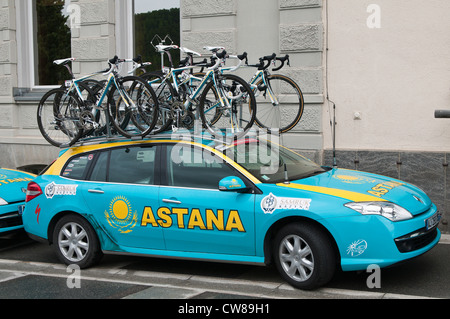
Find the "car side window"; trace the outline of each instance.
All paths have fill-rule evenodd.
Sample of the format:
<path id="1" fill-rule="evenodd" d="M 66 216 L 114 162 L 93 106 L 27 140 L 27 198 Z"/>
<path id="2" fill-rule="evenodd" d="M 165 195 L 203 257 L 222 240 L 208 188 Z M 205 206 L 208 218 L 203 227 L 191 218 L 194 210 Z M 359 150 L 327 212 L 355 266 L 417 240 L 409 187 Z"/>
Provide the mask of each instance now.
<path id="1" fill-rule="evenodd" d="M 220 180 L 229 176 L 236 176 L 236 171 L 216 156 L 206 151 L 186 145 L 185 146 L 176 145 L 167 145 L 167 180 L 168 186 L 181 187 L 208 189 L 213 189 L 217 190 Z"/>
<path id="2" fill-rule="evenodd" d="M 92 171 L 91 175 L 89 179 L 91 181 L 106 182 L 107 180 L 107 173 L 109 157 L 109 151 L 105 151 L 107 152 L 101 152 L 98 156 L 96 163 Z"/>
<path id="3" fill-rule="evenodd" d="M 155 167 L 156 147 L 126 147 L 128 148 L 113 149 L 110 154 L 108 174 L 107 182 L 116 183 L 143 184 L 145 185 L 154 184 L 155 176 Z"/>
<path id="4" fill-rule="evenodd" d="M 84 154 L 75 157 L 70 160 L 64 169 L 62 176 L 68 178 L 76 180 L 85 180 L 87 172 L 95 157 L 95 154 Z"/>

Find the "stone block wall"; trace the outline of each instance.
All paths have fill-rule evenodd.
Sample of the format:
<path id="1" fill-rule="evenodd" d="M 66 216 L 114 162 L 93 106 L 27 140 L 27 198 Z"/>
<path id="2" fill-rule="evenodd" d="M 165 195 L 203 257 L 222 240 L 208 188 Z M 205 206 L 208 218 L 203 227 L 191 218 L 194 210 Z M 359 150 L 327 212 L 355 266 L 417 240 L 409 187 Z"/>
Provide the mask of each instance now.
<path id="1" fill-rule="evenodd" d="M 79 25 L 72 28 L 72 56 L 76 57 L 77 61 L 73 63 L 73 68 L 75 75 L 85 75 L 95 71 L 105 69 L 107 65 L 105 62 L 116 54 L 115 18 L 115 0 L 72 0 L 71 3 L 79 7 L 80 13 L 80 18 Z"/>
<path id="2" fill-rule="evenodd" d="M 290 55 L 291 67 L 286 67 L 277 72 L 289 76 L 299 83 L 305 97 L 305 110 L 302 120 L 291 132 L 283 136 L 283 144 L 297 149 L 308 150 L 317 150 L 322 148 L 322 108 L 324 101 L 324 86 L 323 43 L 322 0 L 255 0 L 237 1 L 181 0 L 181 7 L 182 45 L 208 55 L 202 48 L 206 45 L 217 45 L 224 46 L 229 53 L 239 54 L 245 51 L 249 54 L 250 63 L 257 63 L 259 57 L 276 53 L 280 56 Z M 246 79 L 250 79 L 255 70 L 251 69 L 245 70 L 240 69 L 237 73 Z"/>
<path id="3" fill-rule="evenodd" d="M 449 213 L 450 207 L 450 170 L 449 168 L 450 154 L 444 153 L 420 152 L 388 152 L 364 150 L 358 151 L 350 151 L 338 150 L 336 153 L 338 168 L 342 168 L 358 170 L 382 175 L 398 179 L 415 185 L 422 189 L 431 199 L 437 206 L 443 215 L 443 219 L 439 228 L 446 232 L 450 231 L 448 224 L 450 217 Z M 333 155 L 332 151 L 324 151 L 323 164 L 327 166 L 332 166 L 333 162 Z"/>
<path id="4" fill-rule="evenodd" d="M 17 54 L 16 31 L 16 20 L 15 15 L 14 0 L 5 0 L 0 2 L 0 108 L 4 105 L 12 102 L 12 95 L 13 87 L 17 85 Z M 11 110 L 7 105 L 5 109 L 0 109 L 0 128 L 11 128 L 12 118 Z"/>

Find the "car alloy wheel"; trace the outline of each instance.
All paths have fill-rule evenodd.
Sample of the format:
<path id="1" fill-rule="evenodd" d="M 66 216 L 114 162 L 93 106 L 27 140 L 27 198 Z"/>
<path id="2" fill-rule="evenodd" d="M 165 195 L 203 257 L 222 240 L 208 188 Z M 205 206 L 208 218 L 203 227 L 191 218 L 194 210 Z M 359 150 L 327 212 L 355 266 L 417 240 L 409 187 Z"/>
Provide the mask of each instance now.
<path id="1" fill-rule="evenodd" d="M 306 221 L 295 223 L 287 224 L 278 231 L 273 242 L 273 254 L 275 264 L 281 276 L 290 284 L 295 287 L 300 289 L 311 290 L 322 286 L 331 280 L 336 268 L 336 255 L 332 241 L 318 225 Z"/>
<path id="2" fill-rule="evenodd" d="M 89 251 L 89 238 L 85 229 L 80 225 L 74 222 L 71 222 L 64 225 L 60 230 L 58 236 L 58 245 L 61 252 L 66 259 L 72 262 L 76 263 L 81 261 L 85 258 Z"/>
<path id="3" fill-rule="evenodd" d="M 314 269 L 314 257 L 310 246 L 300 237 L 296 235 L 291 235 L 284 238 L 279 248 L 279 257 L 281 265 L 286 274 L 292 279 L 299 282 L 303 282 L 307 280 L 312 276 Z"/>
<path id="4" fill-rule="evenodd" d="M 99 262 L 103 255 L 98 237 L 95 231 L 91 225 L 86 219 L 79 215 L 73 214 L 69 214 L 62 217 L 56 224 L 52 235 L 55 252 L 61 261 L 68 265 L 77 265 L 81 268 L 84 269 L 92 266 Z"/>

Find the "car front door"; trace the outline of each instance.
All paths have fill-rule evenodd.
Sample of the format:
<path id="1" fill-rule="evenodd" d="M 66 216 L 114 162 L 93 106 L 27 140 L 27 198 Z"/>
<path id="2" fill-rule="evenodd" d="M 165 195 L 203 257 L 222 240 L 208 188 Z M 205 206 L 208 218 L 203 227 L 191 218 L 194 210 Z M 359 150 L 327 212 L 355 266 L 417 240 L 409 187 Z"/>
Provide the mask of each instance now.
<path id="1" fill-rule="evenodd" d="M 96 160 L 87 181 L 82 184 L 83 193 L 88 207 L 100 226 L 116 244 L 127 247 L 153 249 L 165 249 L 162 229 L 151 229 L 141 226 L 141 218 L 147 206 L 158 204 L 159 178 L 156 168 L 157 162 L 157 152 L 158 146 L 134 146 L 114 149 L 95 154 Z"/>
<path id="2" fill-rule="evenodd" d="M 164 228 L 164 235 L 167 249 L 172 251 L 199 252 L 216 254 L 255 256 L 255 223 L 254 219 L 255 195 L 251 192 L 244 193 L 219 191 L 219 181 L 223 178 L 239 174 L 236 170 L 217 156 L 205 151 L 201 148 L 183 145 L 166 145 L 162 153 L 163 172 L 164 180 L 160 189 L 159 206 L 148 210 L 147 221 L 143 219 L 149 229 Z"/>

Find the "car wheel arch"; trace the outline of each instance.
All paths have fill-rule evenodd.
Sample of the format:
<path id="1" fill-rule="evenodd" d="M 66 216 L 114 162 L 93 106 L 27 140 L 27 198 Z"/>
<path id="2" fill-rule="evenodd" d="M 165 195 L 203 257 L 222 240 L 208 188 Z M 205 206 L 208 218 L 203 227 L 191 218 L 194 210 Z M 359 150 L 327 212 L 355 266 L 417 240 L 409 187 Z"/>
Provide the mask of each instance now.
<path id="1" fill-rule="evenodd" d="M 327 236 L 330 242 L 335 253 L 336 259 L 336 264 L 340 266 L 340 253 L 336 241 L 332 235 L 326 227 L 317 221 L 306 217 L 296 216 L 289 216 L 281 219 L 272 224 L 266 233 L 264 240 L 264 248 L 265 264 L 269 265 L 273 263 L 273 242 L 278 232 L 284 227 L 289 224 L 300 223 L 304 224 L 308 224 L 312 227 L 318 228 L 321 231 Z"/>
<path id="2" fill-rule="evenodd" d="M 81 217 L 84 219 L 95 229 L 94 225 L 82 214 L 72 211 L 64 211 L 55 215 L 51 220 L 48 226 L 47 232 L 47 236 L 49 244 L 52 245 L 53 243 L 53 234 L 55 227 L 59 220 L 68 215 L 76 215 Z M 98 238 L 98 233 L 97 236 Z"/>

